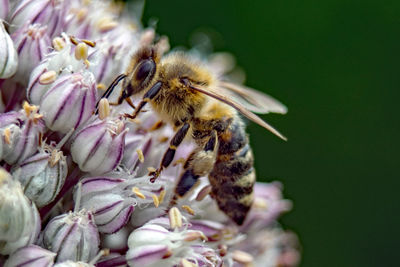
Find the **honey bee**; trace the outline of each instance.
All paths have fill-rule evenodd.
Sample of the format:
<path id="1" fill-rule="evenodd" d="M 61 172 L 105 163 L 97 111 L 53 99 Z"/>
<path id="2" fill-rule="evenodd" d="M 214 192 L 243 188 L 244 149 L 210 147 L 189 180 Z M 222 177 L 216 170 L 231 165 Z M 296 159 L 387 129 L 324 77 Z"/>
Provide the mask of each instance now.
<path id="1" fill-rule="evenodd" d="M 161 161 L 160 167 L 150 174 L 152 183 L 159 176 L 161 171 L 170 165 L 173 160 L 176 150 L 187 135 L 196 143 L 197 147 L 186 160 L 183 173 L 180 177 L 175 189 L 174 201 L 183 196 L 196 185 L 198 178 L 202 176 L 208 176 L 211 187 L 211 195 L 216 201 L 220 209 L 232 220 L 238 225 L 242 224 L 253 202 L 253 188 L 256 180 L 253 165 L 253 155 L 245 129 L 245 125 L 238 113 L 253 121 L 285 140 L 280 133 L 252 112 L 267 113 L 272 112 L 285 114 L 286 109 L 281 103 L 269 96 L 249 88 L 224 81 L 218 78 L 204 65 L 182 52 L 174 52 L 162 57 L 155 46 L 147 46 L 141 48 L 135 53 L 125 74 L 119 75 L 102 97 L 108 97 L 117 83 L 123 79 L 122 91 L 116 104 L 126 101 L 134 108 L 133 114 L 124 114 L 133 120 L 148 102 L 164 121 L 172 125 L 177 131 L 171 140 L 170 144 Z M 136 108 L 129 97 L 136 95 L 143 95 L 142 99 Z"/>

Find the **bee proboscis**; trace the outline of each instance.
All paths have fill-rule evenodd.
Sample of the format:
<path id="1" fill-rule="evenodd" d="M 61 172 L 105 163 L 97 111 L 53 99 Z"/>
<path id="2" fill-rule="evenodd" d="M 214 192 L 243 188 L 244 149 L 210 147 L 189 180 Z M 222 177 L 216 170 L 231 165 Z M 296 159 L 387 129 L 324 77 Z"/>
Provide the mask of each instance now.
<path id="1" fill-rule="evenodd" d="M 271 97 L 255 90 L 219 79 L 204 65 L 182 52 L 174 52 L 162 57 L 155 46 L 146 46 L 141 48 L 135 53 L 125 74 L 118 76 L 102 97 L 108 97 L 117 83 L 123 79 L 122 91 L 118 99 L 118 104 L 126 101 L 135 109 L 132 115 L 126 114 L 130 118 L 135 118 L 148 102 L 162 119 L 177 129 L 169 147 L 163 157 L 159 168 L 151 174 L 153 183 L 162 170 L 170 165 L 173 160 L 176 150 L 186 136 L 190 136 L 198 146 L 185 161 L 183 173 L 180 177 L 176 186 L 174 200 L 184 195 L 193 188 L 200 176 L 208 176 L 212 188 L 211 195 L 216 201 L 221 210 L 238 225 L 242 224 L 253 202 L 253 188 L 256 180 L 253 165 L 253 155 L 243 121 L 239 116 L 238 112 L 285 140 L 287 139 L 271 126 L 253 113 L 286 113 L 286 107 Z M 135 107 L 129 97 L 145 93 L 139 104 Z"/>

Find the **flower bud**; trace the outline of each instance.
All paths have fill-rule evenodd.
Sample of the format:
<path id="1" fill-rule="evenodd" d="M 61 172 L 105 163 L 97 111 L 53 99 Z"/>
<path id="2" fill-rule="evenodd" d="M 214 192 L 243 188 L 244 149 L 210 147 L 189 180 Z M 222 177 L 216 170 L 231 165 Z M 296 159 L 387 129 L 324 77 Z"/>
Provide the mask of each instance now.
<path id="1" fill-rule="evenodd" d="M 23 247 L 32 243 L 36 240 L 40 230 L 40 220 L 38 212 L 35 206 L 23 193 L 20 183 L 17 181 L 13 180 L 12 176 L 3 169 L 0 169 L 0 197 L 1 201 L 0 210 L 0 254 L 5 255 L 10 254 L 19 248 Z"/>
<path id="2" fill-rule="evenodd" d="M 25 195 L 30 199 L 35 202 L 36 206 L 40 208 L 53 201 L 61 189 L 67 176 L 68 168 L 66 158 L 61 151 L 52 146 L 45 145 L 43 149 L 38 153 L 26 159 L 21 163 L 19 168 L 14 168 L 13 175 L 15 178 L 19 180 L 24 188 Z"/>
<path id="3" fill-rule="evenodd" d="M 9 164 L 19 163 L 35 153 L 38 149 L 39 137 L 44 128 L 43 122 L 41 120 L 42 115 L 38 114 L 38 107 L 24 103 L 24 109 L 18 112 L 9 112 L 4 114 L 0 114 L 0 132 L 3 138 L 0 139 L 2 150 L 0 154 L 0 157 Z"/>
<path id="4" fill-rule="evenodd" d="M 124 179 L 105 177 L 95 177 L 91 178 L 82 179 L 81 196 L 81 208 L 91 211 L 94 216 L 95 221 L 98 226 L 99 232 L 104 233 L 114 233 L 121 229 L 128 221 L 134 209 L 134 205 L 136 205 L 135 199 L 126 197 L 123 191 Z"/>
<path id="5" fill-rule="evenodd" d="M 4 26 L 3 22 L 0 16 L 0 79 L 5 79 L 10 77 L 16 73 L 18 66 L 18 54 L 14 46 L 14 44 L 11 38 L 7 32 Z M 1 5 L 0 7 L 1 12 L 2 12 Z M 4 2 L 3 0 L 0 2 Z"/>
<path id="6" fill-rule="evenodd" d="M 44 116 L 44 119 L 47 127 L 54 131 L 65 133 L 69 132 L 73 128 L 77 128 L 89 119 L 92 115 L 95 109 L 97 94 L 94 77 L 89 71 L 82 71 L 84 72 L 70 74 L 62 76 L 53 83 L 51 88 L 43 95 L 40 106 L 40 109 Z"/>
<path id="7" fill-rule="evenodd" d="M 9 10 L 9 4 L 10 6 L 9 0 L 0 0 L 0 20 L 5 20 L 7 18 Z"/>
<path id="8" fill-rule="evenodd" d="M 141 206 L 154 204 L 151 196 L 155 194 L 146 189 L 145 185 L 149 185 L 149 179 L 146 175 L 145 177 L 127 179 L 123 179 L 114 177 L 93 177 L 82 179 L 80 208 L 81 208 L 91 211 L 94 216 L 97 225 L 100 232 L 105 233 L 114 233 L 120 230 L 128 222 L 130 217 L 136 206 Z M 151 185 L 155 191 L 160 190 L 161 185 L 158 183 Z M 117 176 L 128 176 L 124 174 L 116 175 Z M 75 191 L 75 199 L 78 197 Z"/>
<path id="9" fill-rule="evenodd" d="M 38 0 L 27 0 L 25 1 L 21 1 L 15 8 L 10 17 L 10 24 L 20 27 L 26 22 L 30 24 L 38 23 L 42 25 L 47 25 L 50 36 L 58 35 L 61 31 L 62 27 L 64 23 L 65 11 L 64 5 L 69 1 Z"/>
<path id="10" fill-rule="evenodd" d="M 74 46 L 70 41 L 69 37 L 65 33 L 61 37 L 57 37 L 52 40 L 54 51 L 48 54 L 39 65 L 34 68 L 30 76 L 29 84 L 27 88 L 27 98 L 33 103 L 39 105 L 44 94 L 51 88 L 53 83 L 60 77 L 67 74 L 75 73 L 79 73 L 87 67 L 81 60 L 77 60 L 72 54 Z"/>
<path id="11" fill-rule="evenodd" d="M 50 52 L 50 48 L 51 42 L 47 32 L 47 26 L 43 26 L 38 24 L 26 24 L 11 35 L 18 53 L 20 61 L 19 59 L 18 69 L 14 79 L 24 85 L 27 85 L 29 76 L 34 67 L 38 65 L 42 60 L 46 54 Z"/>
<path id="12" fill-rule="evenodd" d="M 61 262 L 54 265 L 53 267 L 94 267 L 94 265 L 92 264 L 87 263 L 79 261 L 77 262 L 68 260 L 68 261 Z"/>
<path id="13" fill-rule="evenodd" d="M 95 174 L 102 174 L 114 170 L 119 164 L 123 156 L 126 132 L 124 123 L 118 119 L 107 119 L 105 120 L 97 120 L 87 125 L 73 137 L 71 148 L 71 153 L 73 161 L 77 163 L 81 170 Z"/>
<path id="14" fill-rule="evenodd" d="M 61 262 L 69 260 L 76 261 L 82 261 L 87 262 L 95 256 L 99 249 L 99 234 L 96 226 L 94 223 L 92 214 L 83 210 L 76 212 L 71 212 L 67 214 L 63 214 L 53 218 L 48 224 L 42 233 L 41 241 L 44 248 L 57 252 L 56 262 Z"/>
<path id="15" fill-rule="evenodd" d="M 49 267 L 53 266 L 56 253 L 47 250 L 35 245 L 29 245 L 18 250 L 11 255 L 5 263 L 4 267 L 12 267 L 16 266 L 23 267 L 37 266 L 38 267 Z"/>
<path id="16" fill-rule="evenodd" d="M 172 230 L 173 225 L 165 227 L 157 223 L 158 218 L 146 224 L 132 232 L 128 240 L 128 245 L 129 249 L 126 255 L 126 258 L 129 266 L 174 266 L 178 264 L 187 263 L 188 265 L 183 264 L 183 266 L 190 266 L 190 264 L 196 262 L 198 266 L 222 266 L 222 261 L 218 254 L 204 242 L 206 238 L 203 233 L 199 231 L 187 230 L 183 227 Z M 163 225 L 166 220 L 161 220 Z"/>

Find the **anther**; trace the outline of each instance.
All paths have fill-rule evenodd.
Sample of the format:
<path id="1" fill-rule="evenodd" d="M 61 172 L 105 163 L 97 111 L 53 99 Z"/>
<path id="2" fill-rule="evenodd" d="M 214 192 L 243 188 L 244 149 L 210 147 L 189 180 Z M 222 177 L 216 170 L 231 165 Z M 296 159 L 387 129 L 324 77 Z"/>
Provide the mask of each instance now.
<path id="1" fill-rule="evenodd" d="M 169 211 L 169 218 L 170 226 L 173 230 L 174 229 L 182 227 L 182 216 L 180 212 L 177 207 L 172 207 Z"/>
<path id="2" fill-rule="evenodd" d="M 99 102 L 98 111 L 98 115 L 101 120 L 103 120 L 110 115 L 110 106 L 108 100 L 106 98 L 102 98 Z"/>
<path id="3" fill-rule="evenodd" d="M 194 211 L 190 206 L 186 205 L 182 205 L 182 209 L 183 209 L 191 215 L 195 215 L 195 212 Z"/>
<path id="4" fill-rule="evenodd" d="M 246 252 L 239 250 L 235 250 L 232 255 L 232 259 L 237 262 L 242 264 L 247 265 L 252 263 L 254 259 L 253 260 L 253 256 Z"/>
<path id="5" fill-rule="evenodd" d="M 108 17 L 106 17 L 101 19 L 100 19 L 97 24 L 99 29 L 101 32 L 105 32 L 113 29 L 118 26 L 118 23 L 112 19 Z"/>
<path id="6" fill-rule="evenodd" d="M 156 172 L 157 169 L 153 167 L 147 167 L 147 169 L 149 173 L 153 173 Z"/>
<path id="7" fill-rule="evenodd" d="M 88 46 L 84 43 L 78 43 L 75 49 L 75 58 L 78 60 L 84 59 L 83 60 L 87 59 L 88 55 Z"/>
<path id="8" fill-rule="evenodd" d="M 190 232 L 187 232 L 185 235 L 184 240 L 189 242 L 194 241 L 200 239 L 204 241 L 207 241 L 208 239 L 202 232 L 198 231 L 194 231 Z"/>
<path id="9" fill-rule="evenodd" d="M 97 85 L 97 89 L 101 90 L 105 90 L 106 89 L 106 85 L 102 83 L 98 83 Z"/>
<path id="10" fill-rule="evenodd" d="M 43 85 L 46 85 L 52 83 L 56 80 L 57 76 L 56 72 L 52 70 L 50 71 L 44 72 L 39 78 L 39 83 Z"/>
<path id="11" fill-rule="evenodd" d="M 10 128 L 6 128 L 3 133 L 5 142 L 8 144 L 11 144 L 11 130 Z"/>
<path id="12" fill-rule="evenodd" d="M 153 201 L 153 202 L 156 208 L 158 208 L 160 203 L 159 198 L 155 195 L 154 194 L 152 195 Z"/>
<path id="13" fill-rule="evenodd" d="M 160 204 L 163 202 L 166 192 L 165 190 L 162 190 L 159 195 L 158 198 Z"/>
<path id="14" fill-rule="evenodd" d="M 259 198 L 255 198 L 253 204 L 253 205 L 255 208 L 264 210 L 267 209 L 268 205 L 267 201 L 265 199 Z"/>
<path id="15" fill-rule="evenodd" d="M 137 187 L 133 187 L 132 190 L 133 193 L 138 197 L 142 199 L 145 199 L 146 198 L 144 194 L 142 193 L 141 192 L 139 188 Z"/>
<path id="16" fill-rule="evenodd" d="M 137 149 L 136 152 L 138 154 L 138 158 L 141 163 L 145 162 L 144 161 L 144 157 L 143 152 L 141 149 Z"/>
<path id="17" fill-rule="evenodd" d="M 180 263 L 180 266 L 183 267 L 198 267 L 198 265 L 189 261 L 185 259 L 182 259 Z"/>
<path id="18" fill-rule="evenodd" d="M 208 185 L 206 186 L 201 189 L 196 197 L 196 201 L 202 201 L 206 196 L 210 194 L 211 190 L 211 185 Z"/>
<path id="19" fill-rule="evenodd" d="M 87 39 L 82 39 L 81 41 L 86 44 L 92 47 L 95 47 L 96 46 L 96 42 L 95 41 L 85 40 Z"/>
<path id="20" fill-rule="evenodd" d="M 57 37 L 53 39 L 52 42 L 53 47 L 56 51 L 60 51 L 65 48 L 66 44 L 66 43 L 64 39 L 60 37 Z"/>

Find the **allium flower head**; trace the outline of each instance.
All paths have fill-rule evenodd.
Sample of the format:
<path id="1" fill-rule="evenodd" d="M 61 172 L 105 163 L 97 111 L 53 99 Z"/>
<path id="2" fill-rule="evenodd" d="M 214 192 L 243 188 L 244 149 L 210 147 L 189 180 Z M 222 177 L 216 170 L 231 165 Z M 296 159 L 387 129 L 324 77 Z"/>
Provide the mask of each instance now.
<path id="1" fill-rule="evenodd" d="M 254 201 L 242 225 L 235 224 L 217 205 L 216 186 L 211 184 L 207 176 L 209 167 L 222 168 L 230 153 L 216 160 L 209 156 L 208 164 L 196 165 L 198 160 L 187 160 L 200 150 L 207 156 L 211 143 L 204 147 L 190 138 L 195 133 L 189 129 L 187 139 L 177 133 L 177 125 L 171 125 L 147 104 L 135 118 L 130 116 L 139 105 L 142 96 L 129 98 L 120 105 L 116 103 L 123 89 L 114 79 L 124 78 L 133 55 L 152 45 L 163 58 L 155 60 L 157 69 L 170 49 L 167 37 L 158 35 L 153 28 L 144 29 L 140 23 L 139 10 L 127 15 L 119 4 L 106 0 L 0 0 L 0 256 L 0 266 L 47 266 L 66 267 L 85 266 L 92 267 L 127 266 L 172 267 L 215 266 L 295 266 L 299 263 L 298 242 L 294 234 L 283 230 L 278 221 L 280 214 L 291 210 L 291 202 L 283 199 L 281 183 L 255 183 L 254 188 Z M 205 54 L 193 48 L 189 54 L 204 58 L 204 65 L 213 75 L 230 79 L 228 73 L 235 69 L 234 56 L 224 53 Z M 182 196 L 178 196 L 177 184 L 188 181 L 180 178 L 192 166 L 198 169 L 206 168 L 190 182 L 196 185 Z M 222 137 L 216 135 L 215 149 L 221 149 Z M 111 84 L 115 91 L 101 98 Z M 231 142 L 229 146 L 236 147 L 241 142 Z M 151 179 L 155 173 L 159 173 L 158 179 Z M 277 112 L 286 111 L 282 105 Z M 229 176 L 235 172 L 223 172 Z M 243 80 L 242 72 L 238 80 Z M 163 166 L 169 160 L 169 166 Z"/>

